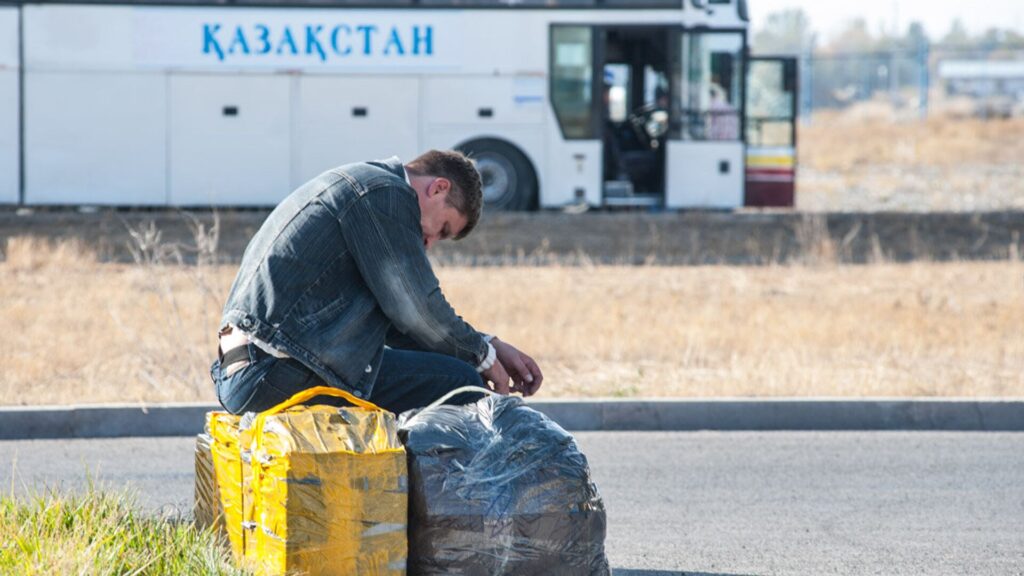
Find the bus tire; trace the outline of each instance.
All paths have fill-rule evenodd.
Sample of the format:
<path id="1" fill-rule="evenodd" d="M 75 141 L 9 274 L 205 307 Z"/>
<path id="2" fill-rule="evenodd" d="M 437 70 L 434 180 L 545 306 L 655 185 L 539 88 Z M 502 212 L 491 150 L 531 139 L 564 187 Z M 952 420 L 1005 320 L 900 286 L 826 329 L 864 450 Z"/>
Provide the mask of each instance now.
<path id="1" fill-rule="evenodd" d="M 527 211 L 537 209 L 538 187 L 536 173 L 529 159 L 515 146 L 497 139 L 481 139 L 468 142 L 457 148 L 474 160 L 481 174 L 484 205 L 490 209 L 512 211 Z"/>

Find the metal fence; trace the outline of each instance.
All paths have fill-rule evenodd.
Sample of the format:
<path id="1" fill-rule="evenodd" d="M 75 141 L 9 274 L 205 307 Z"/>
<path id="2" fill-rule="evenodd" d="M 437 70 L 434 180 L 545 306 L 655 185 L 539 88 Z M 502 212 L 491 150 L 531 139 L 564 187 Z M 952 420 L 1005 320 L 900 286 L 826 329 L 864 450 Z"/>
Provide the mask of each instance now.
<path id="1" fill-rule="evenodd" d="M 921 45 L 918 49 L 843 53 L 813 53 L 808 51 L 800 55 L 800 115 L 806 121 L 812 120 L 814 112 L 824 109 L 842 109 L 867 101 L 890 103 L 895 110 L 926 117 L 947 99 L 957 97 L 974 100 L 979 114 L 988 113 L 1005 115 L 1024 112 L 1024 74 L 1019 78 L 984 78 L 985 62 L 1015 62 L 1024 66 L 1024 47 L 1000 48 L 996 50 L 969 50 L 953 47 Z M 951 80 L 940 75 L 943 64 L 954 61 L 963 64 L 978 63 L 978 75 L 972 80 Z"/>

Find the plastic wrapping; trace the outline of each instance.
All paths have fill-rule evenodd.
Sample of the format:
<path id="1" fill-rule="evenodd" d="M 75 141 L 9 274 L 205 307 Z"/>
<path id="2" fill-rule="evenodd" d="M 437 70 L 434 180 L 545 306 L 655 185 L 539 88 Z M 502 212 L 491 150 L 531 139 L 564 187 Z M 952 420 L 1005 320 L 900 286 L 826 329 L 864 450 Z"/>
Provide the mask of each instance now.
<path id="1" fill-rule="evenodd" d="M 542 574 L 577 575 L 610 575 L 604 548 L 606 517 L 604 506 L 590 475 L 588 463 L 570 434 L 545 416 L 524 404 L 520 398 L 490 396 L 466 406 L 442 406 L 402 414 L 400 432 L 409 455 L 410 491 L 409 574 L 481 575 Z"/>
<path id="2" fill-rule="evenodd" d="M 239 418 L 214 412 L 207 419 L 213 475 L 212 482 L 199 471 L 209 469 L 201 449 L 202 437 L 197 442 L 197 519 L 220 516 L 237 559 L 260 574 L 365 574 L 400 575 L 406 573 L 408 482 L 405 453 L 398 439 L 395 416 L 359 400 L 360 404 L 371 408 L 299 407 L 282 412 L 287 407 L 326 392 L 315 387 L 264 413 Z M 217 502 L 207 504 L 211 493 L 217 495 Z M 340 391 L 327 389 L 332 396 Z"/>
<path id="3" fill-rule="evenodd" d="M 217 509 L 219 505 L 219 499 L 216 494 L 215 477 L 211 448 L 212 438 L 204 433 L 197 436 L 195 451 L 195 485 L 194 493 L 195 497 L 194 512 L 196 526 L 201 529 L 207 529 L 214 525 L 222 519 L 222 513 Z"/>

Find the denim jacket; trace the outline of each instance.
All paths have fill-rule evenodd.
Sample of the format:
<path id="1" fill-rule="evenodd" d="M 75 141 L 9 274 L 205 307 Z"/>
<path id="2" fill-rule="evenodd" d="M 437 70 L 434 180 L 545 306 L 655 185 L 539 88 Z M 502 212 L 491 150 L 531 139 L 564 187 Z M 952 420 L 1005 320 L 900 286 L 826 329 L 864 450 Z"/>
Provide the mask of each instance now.
<path id="1" fill-rule="evenodd" d="M 404 168 L 396 157 L 385 161 L 351 164 L 330 170 L 300 187 L 277 206 L 248 245 L 222 314 L 221 327 L 232 324 L 301 362 L 329 384 L 365 398 L 372 390 L 389 333 L 412 340 L 422 349 L 459 358 L 475 366 L 485 359 L 488 346 L 480 334 L 456 314 L 443 295 L 424 248 L 417 195 L 404 179 Z"/>

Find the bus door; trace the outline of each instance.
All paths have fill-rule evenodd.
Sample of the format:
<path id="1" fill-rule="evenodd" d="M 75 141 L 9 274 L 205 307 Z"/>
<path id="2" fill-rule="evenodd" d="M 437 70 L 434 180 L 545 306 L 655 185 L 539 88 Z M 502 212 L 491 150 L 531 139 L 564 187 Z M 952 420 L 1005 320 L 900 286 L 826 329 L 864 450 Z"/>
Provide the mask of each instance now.
<path id="1" fill-rule="evenodd" d="M 750 61 L 747 78 L 746 102 L 747 110 L 746 133 L 747 147 L 746 190 L 745 205 L 755 207 L 793 207 L 795 202 L 797 89 L 797 63 L 794 57 L 752 57 Z"/>
<path id="2" fill-rule="evenodd" d="M 671 90 L 670 130 L 666 147 L 667 176 L 665 206 L 669 208 L 701 208 L 728 209 L 742 206 L 744 198 L 744 145 L 742 136 L 746 45 L 744 31 L 680 30 L 677 43 L 679 59 L 672 75 Z"/>
<path id="3" fill-rule="evenodd" d="M 669 129 L 670 75 L 675 57 L 672 40 L 679 28 L 672 26 L 622 26 L 598 28 L 595 38 L 595 71 L 598 78 L 600 95 L 595 100 L 601 124 L 600 133 L 602 148 L 603 199 L 607 206 L 660 206 L 664 204 L 665 176 L 665 144 Z"/>

